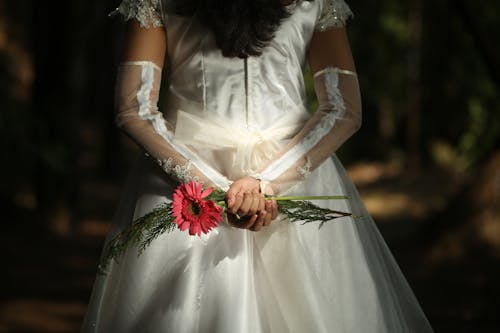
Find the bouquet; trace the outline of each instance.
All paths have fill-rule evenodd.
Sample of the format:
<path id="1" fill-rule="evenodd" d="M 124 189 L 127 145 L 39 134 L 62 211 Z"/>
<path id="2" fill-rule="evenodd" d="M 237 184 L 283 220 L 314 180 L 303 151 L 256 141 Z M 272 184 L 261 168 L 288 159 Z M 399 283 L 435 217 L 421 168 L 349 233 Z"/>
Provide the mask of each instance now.
<path id="1" fill-rule="evenodd" d="M 208 188 L 204 190 L 201 183 L 192 180 L 177 187 L 174 193 L 172 202 L 161 204 L 150 212 L 134 221 L 130 226 L 111 239 L 105 248 L 99 269 L 104 270 L 112 259 L 116 259 L 132 246 L 138 246 L 138 251 L 140 255 L 151 243 L 155 239 L 166 232 L 170 232 L 177 228 L 183 231 L 187 230 L 191 236 L 200 236 L 208 233 L 223 221 L 223 213 L 226 206 L 225 200 L 226 192 L 220 189 Z M 302 222 L 302 224 L 313 222 L 320 222 L 320 227 L 326 222 L 341 217 L 349 216 L 353 214 L 328 209 L 317 206 L 306 200 L 318 200 L 347 199 L 347 196 L 265 196 L 266 200 L 272 199 L 278 201 L 278 213 L 287 215 L 289 222 Z"/>

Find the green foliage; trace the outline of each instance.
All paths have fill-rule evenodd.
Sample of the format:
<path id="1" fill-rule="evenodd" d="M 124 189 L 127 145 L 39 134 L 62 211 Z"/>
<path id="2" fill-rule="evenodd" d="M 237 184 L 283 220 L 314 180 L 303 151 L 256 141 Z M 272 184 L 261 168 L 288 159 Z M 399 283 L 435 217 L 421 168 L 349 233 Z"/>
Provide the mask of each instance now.
<path id="1" fill-rule="evenodd" d="M 480 164 L 498 144 L 500 136 L 500 111 L 499 88 L 500 49 L 494 38 L 499 32 L 500 2 L 476 3 L 471 5 L 466 2 L 461 2 L 466 8 L 462 13 L 458 4 L 452 1 L 419 2 L 423 5 L 422 19 L 421 46 L 414 45 L 411 36 L 409 19 L 412 15 L 416 1 L 405 2 L 389 0 L 374 2 L 352 0 L 348 2 L 357 16 L 349 23 L 348 31 L 357 65 L 363 98 L 363 128 L 346 144 L 354 150 L 363 151 L 363 157 L 358 154 L 357 158 L 384 157 L 384 151 L 406 151 L 408 118 L 409 70 L 415 63 L 413 52 L 418 52 L 420 78 L 417 87 L 420 98 L 420 127 L 419 138 L 421 153 L 427 163 L 433 163 L 431 149 L 435 142 L 446 142 L 467 166 L 474 168 Z M 382 124 L 391 123 L 392 133 L 383 133 Z M 481 42 L 487 45 L 481 49 Z"/>
<path id="2" fill-rule="evenodd" d="M 338 218 L 351 216 L 351 213 L 332 210 L 326 208 L 322 208 L 308 201 L 300 200 L 297 201 L 293 200 L 285 200 L 283 201 L 279 201 L 278 207 L 279 213 L 286 215 L 290 222 L 299 222 L 303 224 L 314 222 L 320 222 L 319 228 L 320 227 L 327 222 Z"/>
<path id="3" fill-rule="evenodd" d="M 312 74 L 309 67 L 307 67 L 304 71 L 304 81 L 306 89 L 306 95 L 310 112 L 313 113 L 317 110 L 318 106 L 318 103 L 315 94 Z"/>
<path id="4" fill-rule="evenodd" d="M 459 138 L 457 150 L 458 153 L 464 161 L 466 167 L 474 166 L 479 161 L 486 156 L 495 145 L 498 138 L 498 133 L 500 133 L 500 120 L 498 116 L 487 109 L 479 99 L 473 99 L 469 101 L 469 106 L 468 124 Z"/>
<path id="5" fill-rule="evenodd" d="M 125 253 L 127 249 L 137 246 L 139 255 L 149 246 L 154 239 L 167 232 L 173 231 L 176 227 L 175 218 L 172 214 L 171 204 L 165 203 L 155 208 L 150 212 L 140 217 L 133 222 L 132 225 L 121 232 L 108 242 L 104 250 L 99 267 L 99 272 L 104 275 L 111 260 L 116 260 Z"/>

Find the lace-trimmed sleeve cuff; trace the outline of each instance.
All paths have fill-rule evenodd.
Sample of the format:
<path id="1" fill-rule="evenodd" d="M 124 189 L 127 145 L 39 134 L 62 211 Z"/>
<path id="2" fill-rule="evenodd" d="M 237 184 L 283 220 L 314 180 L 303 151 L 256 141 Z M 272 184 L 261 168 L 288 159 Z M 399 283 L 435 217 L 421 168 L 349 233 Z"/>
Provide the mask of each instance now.
<path id="1" fill-rule="evenodd" d="M 325 31 L 332 28 L 345 26 L 347 19 L 354 16 L 354 15 L 350 8 L 344 0 L 324 0 L 322 11 L 318 20 L 315 27 L 315 31 Z"/>
<path id="2" fill-rule="evenodd" d="M 132 18 L 137 20 L 143 28 L 156 27 L 160 27 L 164 26 L 164 24 L 161 13 L 162 13 L 161 6 L 161 0 L 122 0 L 119 6 L 113 11 L 108 16 L 115 16 L 119 15 L 123 17 L 126 22 Z"/>

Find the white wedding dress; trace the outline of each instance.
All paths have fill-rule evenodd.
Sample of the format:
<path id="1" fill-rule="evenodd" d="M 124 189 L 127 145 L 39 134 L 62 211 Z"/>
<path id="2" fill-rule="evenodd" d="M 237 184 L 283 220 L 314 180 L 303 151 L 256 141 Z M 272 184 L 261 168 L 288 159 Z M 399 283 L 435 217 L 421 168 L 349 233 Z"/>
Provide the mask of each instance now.
<path id="1" fill-rule="evenodd" d="M 159 236 L 140 257 L 133 247 L 97 277 L 81 332 L 261 333 L 268 332 L 433 332 L 412 292 L 339 160 L 333 155 L 311 169 L 296 167 L 296 159 L 290 162 L 283 158 L 278 165 L 293 165 L 298 177 L 287 176 L 286 195 L 348 195 L 349 199 L 316 202 L 323 207 L 354 213 L 362 218 L 345 217 L 324 224 L 320 230 L 318 223 L 290 223 L 282 216 L 259 232 L 234 228 L 225 223 L 200 238 L 178 230 Z M 220 188 L 227 188 L 230 181 L 258 170 L 301 129 L 311 116 L 307 109 L 302 71 L 307 46 L 315 30 L 328 28 L 343 22 L 350 12 L 343 0 L 298 1 L 290 7 L 292 15 L 282 23 L 275 37 L 260 56 L 243 59 L 222 57 L 211 36 L 193 20 L 169 13 L 169 4 L 176 1 L 124 0 L 117 11 L 129 18 L 136 18 L 144 25 L 165 26 L 168 38 L 169 74 L 162 110 L 165 120 L 153 111 L 147 119 L 165 142 L 152 145 L 148 155 L 141 153 L 129 174 L 108 240 L 138 217 L 148 213 L 160 203 L 170 200 L 178 182 L 168 174 L 173 170 L 179 180 L 194 169 Z M 144 67 L 140 75 L 146 81 L 156 75 L 153 68 Z M 271 172 L 277 173 L 278 167 L 274 165 Z M 188 164 L 176 163 L 184 159 Z"/>

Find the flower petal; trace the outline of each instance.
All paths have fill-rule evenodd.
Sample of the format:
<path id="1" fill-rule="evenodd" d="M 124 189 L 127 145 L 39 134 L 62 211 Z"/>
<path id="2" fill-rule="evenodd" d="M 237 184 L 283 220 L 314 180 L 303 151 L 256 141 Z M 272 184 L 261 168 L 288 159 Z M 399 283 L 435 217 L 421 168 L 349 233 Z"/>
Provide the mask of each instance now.
<path id="1" fill-rule="evenodd" d="M 210 187 L 208 188 L 201 193 L 201 197 L 204 198 L 211 194 L 212 193 L 214 189 L 213 187 Z"/>

